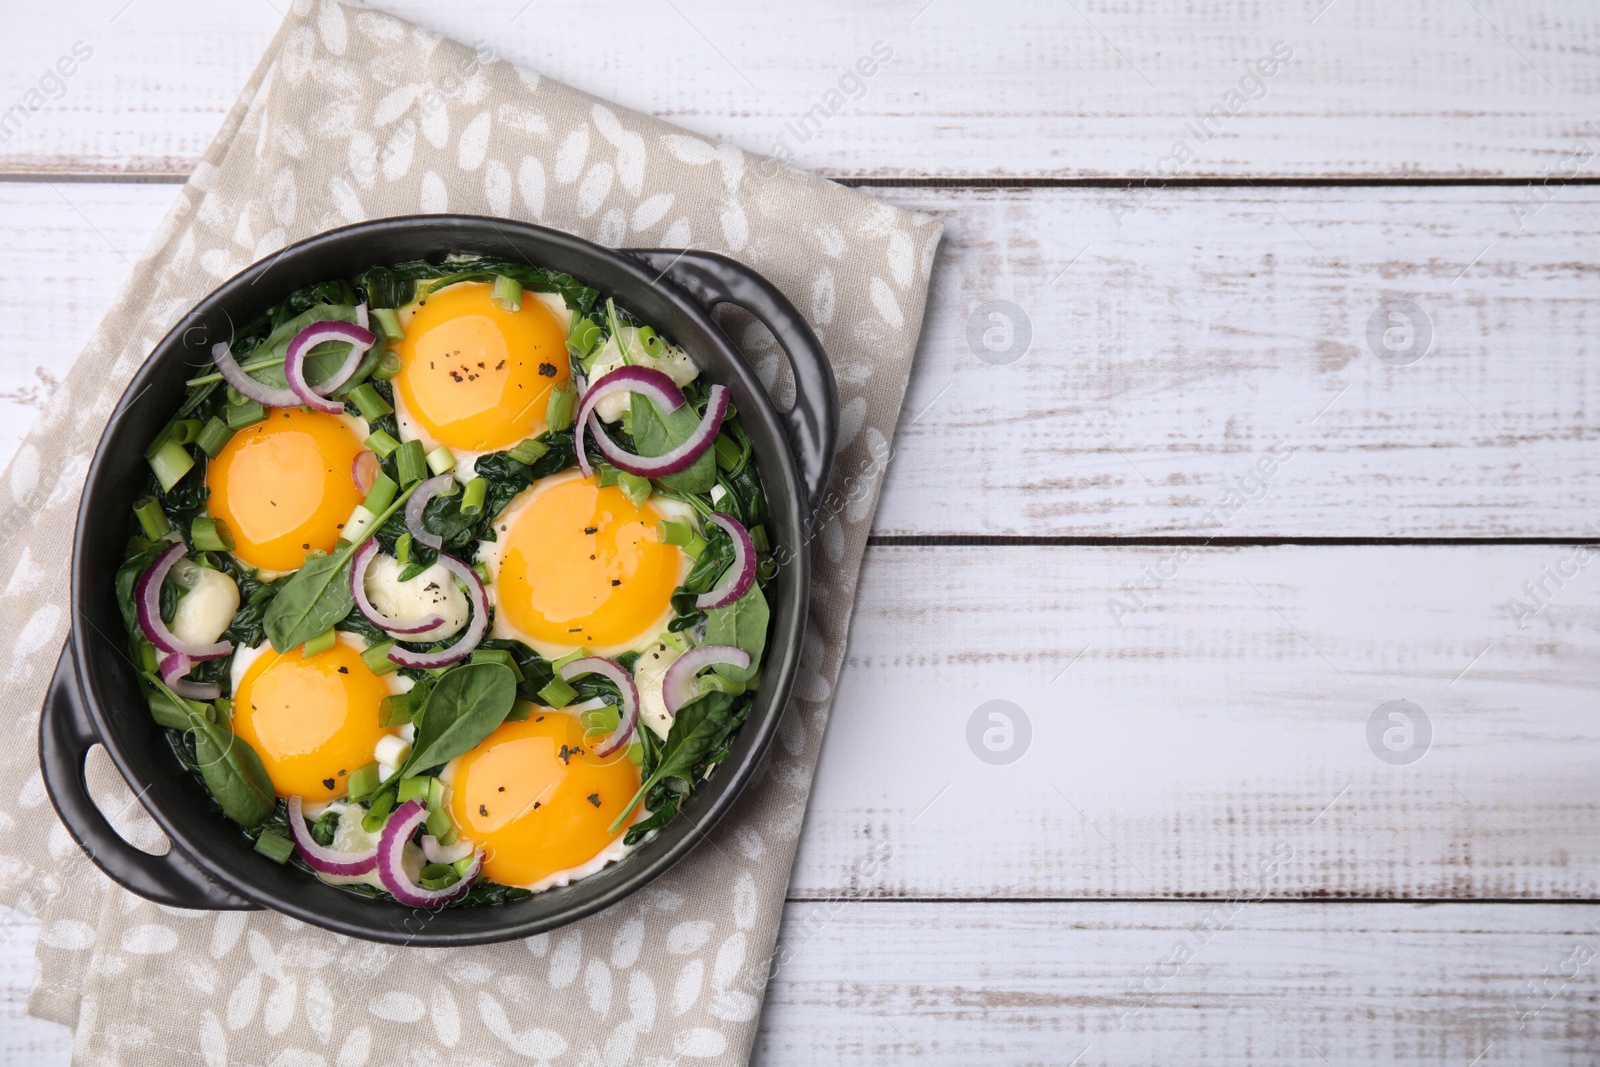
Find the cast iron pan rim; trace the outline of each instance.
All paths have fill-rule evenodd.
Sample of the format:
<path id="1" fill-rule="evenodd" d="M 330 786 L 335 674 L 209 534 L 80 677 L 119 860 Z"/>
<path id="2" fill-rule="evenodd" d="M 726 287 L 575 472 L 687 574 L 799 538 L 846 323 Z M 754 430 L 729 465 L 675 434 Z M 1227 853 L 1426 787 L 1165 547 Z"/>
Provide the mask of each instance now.
<path id="1" fill-rule="evenodd" d="M 504 942 L 558 928 L 616 904 L 659 878 L 699 844 L 739 798 L 760 766 L 786 711 L 805 636 L 809 602 L 810 551 L 806 529 L 812 512 L 791 448 L 778 448 L 777 455 L 760 457 L 776 464 L 781 485 L 764 485 L 765 492 L 785 491 L 794 498 L 799 546 L 786 567 L 793 592 L 785 609 L 793 619 L 793 649 L 768 649 L 783 657 L 781 676 L 775 682 L 772 712 L 757 723 L 742 726 L 738 738 L 749 746 L 740 764 L 720 769 L 721 789 L 711 800 L 696 829 L 652 855 L 650 841 L 638 847 L 638 869 L 598 896 L 577 902 L 553 916 L 508 922 L 518 904 L 467 906 L 485 920 L 483 929 L 411 934 L 383 920 L 393 918 L 395 905 L 388 900 L 372 900 L 374 922 L 368 926 L 303 905 L 297 897 L 277 895 L 234 877 L 209 858 L 204 844 L 183 831 L 158 805 L 144 805 L 174 845 L 222 886 L 257 905 L 335 932 L 363 940 L 414 946 L 463 946 Z M 126 781 L 137 782 L 140 774 L 118 745 L 89 669 L 88 640 L 78 620 L 86 622 L 83 531 L 105 463 L 112 427 L 125 415 L 161 362 L 183 358 L 182 337 L 192 319 L 273 271 L 280 258 L 313 255 L 320 246 L 340 243 L 356 233 L 370 234 L 430 227 L 490 227 L 510 245 L 515 233 L 556 245 L 573 254 L 607 259 L 641 287 L 656 289 L 704 331 L 742 373 L 765 417 L 776 425 L 780 441 L 791 440 L 771 401 L 736 347 L 702 306 L 662 272 L 654 274 L 637 258 L 549 227 L 484 216 L 455 214 L 388 217 L 349 225 L 315 235 L 243 270 L 210 292 L 152 348 L 152 354 L 167 349 L 161 360 L 149 358 L 133 378 L 109 419 L 86 475 L 74 536 L 71 575 L 71 602 L 75 617 L 70 633 L 78 685 L 104 749 Z M 614 285 L 607 294 L 627 300 L 627 294 Z M 530 263 L 564 271 L 562 263 Z"/>

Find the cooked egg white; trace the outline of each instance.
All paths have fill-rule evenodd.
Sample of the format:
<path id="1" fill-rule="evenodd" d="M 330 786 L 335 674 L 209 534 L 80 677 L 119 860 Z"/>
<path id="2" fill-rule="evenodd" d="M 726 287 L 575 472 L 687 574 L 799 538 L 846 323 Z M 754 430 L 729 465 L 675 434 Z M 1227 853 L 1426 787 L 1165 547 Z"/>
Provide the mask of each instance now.
<path id="1" fill-rule="evenodd" d="M 405 640 L 413 642 L 439 641 L 458 633 L 469 622 L 469 604 L 466 595 L 460 590 L 452 573 L 441 564 L 436 563 L 411 578 L 401 581 L 400 576 L 406 568 L 393 557 L 381 552 L 370 561 L 364 581 L 365 590 L 373 606 L 392 620 L 420 620 L 431 615 L 438 615 L 442 621 L 432 629 L 405 636 Z"/>
<path id="2" fill-rule="evenodd" d="M 366 832 L 362 822 L 367 811 L 361 805 L 345 801 L 335 801 L 321 806 L 321 810 L 314 817 L 308 809 L 306 813 L 314 822 L 326 810 L 337 810 L 339 818 L 330 847 L 344 852 L 361 852 L 376 846 L 381 836 L 381 829 L 377 832 Z M 375 868 L 365 874 L 349 876 L 331 875 L 318 872 L 317 877 L 332 885 L 364 884 L 387 893 L 379 871 Z M 407 842 L 402 848 L 401 865 L 413 882 L 417 882 L 426 863 L 425 855 L 415 843 Z"/>
<path id="3" fill-rule="evenodd" d="M 638 340 L 638 327 L 621 326 L 616 335 L 610 336 L 595 355 L 588 372 L 588 380 L 593 381 L 626 364 L 649 367 L 665 372 L 680 388 L 697 378 L 698 370 L 684 349 L 668 344 L 659 356 L 652 356 Z M 595 413 L 606 422 L 617 422 L 631 404 L 630 394 L 620 393 L 602 398 L 595 406 Z"/>
<path id="4" fill-rule="evenodd" d="M 556 658 L 580 647 L 602 657 L 645 648 L 664 629 L 671 616 L 670 596 L 686 577 L 693 561 L 681 548 L 659 542 L 656 522 L 693 515 L 687 506 L 655 494 L 637 508 L 617 486 L 603 487 L 574 469 L 539 481 L 517 496 L 493 522 L 496 541 L 480 542 L 477 558 L 492 575 L 487 589 L 495 609 L 492 636 L 521 640 L 547 658 Z"/>
<path id="5" fill-rule="evenodd" d="M 347 773 L 372 762 L 379 738 L 401 734 L 398 729 L 379 727 L 379 704 L 385 696 L 410 690 L 413 683 L 398 672 L 375 676 L 359 656 L 367 645 L 358 634 L 339 632 L 334 647 L 307 660 L 298 647 L 280 655 L 267 644 L 237 650 L 230 668 L 234 732 L 251 744 L 261 759 L 279 797 L 302 796 L 307 816 L 314 818 L 331 802 L 345 797 Z"/>
<path id="6" fill-rule="evenodd" d="M 661 740 L 667 740 L 673 717 L 666 709 L 663 690 L 664 677 L 668 669 L 683 653 L 659 640 L 652 643 L 641 652 L 634 669 L 634 678 L 639 697 L 639 719 Z"/>
<path id="7" fill-rule="evenodd" d="M 550 390 L 571 379 L 566 343 L 572 316 L 560 294 L 524 291 L 521 311 L 509 313 L 492 305 L 489 283 L 463 282 L 443 288 L 398 312 L 406 338 L 392 346 L 401 357 L 401 370 L 394 379 L 394 407 L 401 440 L 420 440 L 428 451 L 445 444 L 455 456 L 458 481 L 470 480 L 477 459 L 543 433 Z"/>

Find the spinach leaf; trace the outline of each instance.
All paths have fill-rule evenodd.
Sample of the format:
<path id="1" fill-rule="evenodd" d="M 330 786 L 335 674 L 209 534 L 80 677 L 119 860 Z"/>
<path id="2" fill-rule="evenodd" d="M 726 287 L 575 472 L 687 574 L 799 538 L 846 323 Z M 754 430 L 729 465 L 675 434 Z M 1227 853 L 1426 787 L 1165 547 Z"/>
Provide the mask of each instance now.
<path id="1" fill-rule="evenodd" d="M 766 644 L 770 615 L 769 607 L 758 583 L 752 582 L 748 591 L 731 606 L 707 610 L 705 643 L 736 646 L 751 655 L 750 666 L 742 669 L 729 664 L 718 664 L 715 669 L 718 673 L 734 681 L 749 682 L 760 669 L 760 661 Z"/>
<path id="2" fill-rule="evenodd" d="M 694 564 L 684 582 L 682 590 L 696 595 L 708 592 L 714 588 L 732 561 L 734 555 L 732 538 L 719 528 L 706 524 L 708 544 Z"/>
<path id="3" fill-rule="evenodd" d="M 482 641 L 478 647 L 487 650 L 502 650 L 510 653 L 523 677 L 517 688 L 519 698 L 539 704 L 539 692 L 552 681 L 555 675 L 553 665 L 520 640 L 488 638 Z"/>
<path id="4" fill-rule="evenodd" d="M 765 523 L 768 517 L 766 503 L 753 463 L 747 463 L 744 467 L 735 473 L 721 476 L 719 480 L 728 495 L 723 498 L 721 509 L 731 514 L 748 528 Z"/>
<path id="5" fill-rule="evenodd" d="M 504 451 L 481 456 L 474 464 L 474 474 L 488 482 L 485 505 L 476 516 L 463 517 L 459 509 L 464 496 L 459 492 L 433 498 L 423 512 L 423 527 L 441 538 L 445 550 L 464 555 L 477 541 L 493 541 L 498 539 L 494 521 L 512 500 L 535 481 L 576 465 L 572 432 L 546 432 L 538 438 L 549 450 L 531 465 L 522 463 Z M 407 532 L 404 515 L 397 512 L 380 526 L 375 535 L 386 551 L 393 555 L 398 538 Z M 412 544 L 409 564 L 401 578 L 412 577 L 437 561 L 436 551 L 423 545 Z"/>
<path id="6" fill-rule="evenodd" d="M 736 721 L 732 713 L 736 698 L 728 694 L 713 691 L 687 704 L 678 711 L 661 752 L 660 760 L 651 776 L 654 781 L 676 778 L 692 783 L 692 770 L 697 763 L 721 744 Z"/>
<path id="7" fill-rule="evenodd" d="M 451 908 L 468 905 L 489 904 L 502 904 L 525 899 L 533 894 L 525 888 L 504 885 L 481 879 L 471 886 L 466 892 L 450 901 L 444 906 Z"/>
<path id="8" fill-rule="evenodd" d="M 163 510 L 172 526 L 181 531 L 189 529 L 194 518 L 203 514 L 209 491 L 205 479 L 208 460 L 203 451 L 193 449 L 194 467 L 173 487 L 160 495 Z M 155 482 L 152 474 L 149 491 L 159 494 L 159 484 Z"/>
<path id="9" fill-rule="evenodd" d="M 387 267 L 375 266 L 356 277 L 355 283 L 366 295 L 370 308 L 398 308 L 410 303 L 415 294 L 415 280 Z"/>
<path id="10" fill-rule="evenodd" d="M 335 629 L 356 634 L 362 637 L 369 646 L 383 643 L 396 639 L 357 611 L 352 611 L 335 624 Z"/>
<path id="11" fill-rule="evenodd" d="M 228 817 L 246 829 L 256 826 L 272 814 L 276 805 L 273 786 L 258 755 L 248 743 L 220 724 L 210 722 L 203 715 L 191 712 L 191 729 L 194 733 L 197 761 L 206 786 Z"/>
<path id="12" fill-rule="evenodd" d="M 248 357 L 248 361 L 257 361 L 268 357 L 281 361 L 286 357 L 287 349 L 295 336 L 307 326 L 320 322 L 334 320 L 355 322 L 356 310 L 353 306 L 338 304 L 317 304 L 278 325 Z M 325 341 L 314 348 L 306 359 L 306 378 L 309 384 L 316 385 L 330 376 L 344 363 L 349 353 L 350 344 L 340 341 Z M 257 379 L 279 388 L 288 387 L 281 364 L 251 372 Z"/>
<path id="13" fill-rule="evenodd" d="M 354 601 L 350 588 L 351 551 L 341 548 L 333 553 L 307 561 L 283 586 L 265 610 L 263 620 L 265 633 L 275 650 L 281 653 L 323 633 L 352 610 Z"/>
<path id="14" fill-rule="evenodd" d="M 260 643 L 265 633 L 264 616 L 273 599 L 286 583 L 282 581 L 263 582 L 256 578 L 254 572 L 242 564 L 232 554 L 220 553 L 220 568 L 233 577 L 240 592 L 241 605 L 224 634 L 224 638 L 241 647 L 254 647 Z"/>
<path id="15" fill-rule="evenodd" d="M 472 749 L 502 723 L 513 707 L 517 695 L 515 677 L 510 668 L 500 663 L 485 662 L 463 665 L 445 673 L 437 682 L 428 698 L 417 734 L 413 752 L 397 773 L 401 777 L 441 765 Z"/>
<path id="16" fill-rule="evenodd" d="M 193 766 L 200 774 L 208 790 L 227 816 L 247 830 L 262 824 L 278 810 L 273 786 L 261 760 L 250 744 L 173 692 L 154 675 L 144 675 L 156 693 L 151 702 L 152 714 L 164 725 L 168 725 L 179 711 L 187 721 L 183 729 L 193 747 Z"/>
<path id="17" fill-rule="evenodd" d="M 134 595 L 134 590 L 141 575 L 169 546 L 164 542 L 157 546 L 131 556 L 122 563 L 116 574 L 115 585 L 118 603 L 126 628 L 131 633 L 138 632 L 137 605 Z"/>
<path id="18" fill-rule="evenodd" d="M 636 392 L 631 398 L 631 421 L 635 447 L 641 456 L 659 456 L 669 451 L 687 439 L 700 422 L 700 413 L 691 401 L 670 412 L 663 413 L 648 397 Z M 703 493 L 709 491 L 717 477 L 714 449 L 708 448 L 690 467 L 681 472 L 658 479 L 661 485 L 686 493 Z"/>
<path id="19" fill-rule="evenodd" d="M 713 588 L 731 563 L 733 556 L 732 539 L 719 528 L 706 525 L 707 543 L 682 584 L 672 595 L 670 601 L 676 616 L 669 622 L 668 629 L 672 632 L 679 632 L 698 625 L 707 615 L 695 605 L 697 596 Z"/>
<path id="20" fill-rule="evenodd" d="M 186 730 L 189 726 L 189 719 L 192 709 L 157 689 L 147 689 L 146 693 L 147 703 L 153 720 L 159 725 L 167 729 Z"/>
<path id="21" fill-rule="evenodd" d="M 331 809 L 326 811 L 316 820 L 311 829 L 311 833 L 315 841 L 326 848 L 332 845 L 341 816 L 339 811 Z"/>
<path id="22" fill-rule="evenodd" d="M 625 846 L 633 846 L 650 833 L 667 825 L 677 816 L 681 795 L 670 792 L 654 809 L 648 818 L 629 826 L 624 840 Z"/>
<path id="23" fill-rule="evenodd" d="M 549 450 L 530 465 L 512 458 L 508 452 L 498 452 L 479 458 L 474 465 L 474 475 L 486 478 L 488 484 L 484 516 L 497 516 L 511 500 L 535 481 L 576 466 L 572 431 L 549 431 L 537 438 Z"/>
<path id="24" fill-rule="evenodd" d="M 722 745 L 739 721 L 733 713 L 736 698 L 725 693 L 713 691 L 680 708 L 676 715 L 656 768 L 610 827 L 614 833 L 652 787 L 668 778 L 681 780 L 685 794 L 691 786 L 694 768 L 704 758 Z"/>
<path id="25" fill-rule="evenodd" d="M 187 677 L 195 682 L 217 684 L 223 697 L 231 697 L 232 688 L 231 679 L 232 655 L 221 658 L 203 661 L 192 668 Z"/>

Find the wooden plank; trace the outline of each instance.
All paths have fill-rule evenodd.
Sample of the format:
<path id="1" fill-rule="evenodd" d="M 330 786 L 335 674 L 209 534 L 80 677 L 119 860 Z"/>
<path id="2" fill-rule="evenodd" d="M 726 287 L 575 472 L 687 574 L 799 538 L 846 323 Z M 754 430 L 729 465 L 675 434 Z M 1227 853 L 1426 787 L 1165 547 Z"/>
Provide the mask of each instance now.
<path id="1" fill-rule="evenodd" d="M 71 1034 L 61 1025 L 32 1018 L 27 1015 L 27 1001 L 35 976 L 34 948 L 40 929 L 37 920 L 0 907 L 0 1064 L 27 1064 L 33 1067 L 63 1067 L 70 1060 Z"/>
<path id="2" fill-rule="evenodd" d="M 1243 4 L 1206 5 L 1182 0 L 1099 0 L 1064 6 L 1040 0 L 993 6 L 978 20 L 948 0 L 861 5 L 841 0 L 798 7 L 708 0 L 646 5 L 549 0 L 529 10 L 524 0 L 466 0 L 448 5 L 389 0 L 386 9 L 607 98 L 765 154 L 782 144 L 800 165 L 844 177 L 1095 178 L 1161 173 L 1177 177 L 1543 176 L 1561 166 L 1577 140 L 1600 138 L 1591 118 L 1600 76 L 1590 58 L 1600 43 L 1600 12 L 1582 0 L 1523 7 L 1505 0 L 1427 0 L 1401 6 L 1377 0 L 1303 0 L 1271 14 Z M 198 0 L 70 0 L 13 12 L 0 82 L 19 101 L 78 40 L 93 48 L 94 56 L 0 148 L 0 169 L 15 171 L 184 174 L 196 161 L 278 24 L 274 4 L 217 5 Z M 839 84 L 878 41 L 895 57 L 868 80 Z M 1276 44 L 1285 59 L 1267 79 L 1250 80 L 1255 62 L 1271 58 Z M 1189 162 L 1161 165 L 1180 140 L 1197 155 Z M 606 26 L 571 48 L 573 26 Z"/>
<path id="3" fill-rule="evenodd" d="M 1277 861 L 1264 893 L 1273 898 L 1600 899 L 1600 719 L 1593 714 L 1592 686 L 1600 655 L 1594 557 L 1564 546 L 1292 546 L 1197 550 L 1190 559 L 1159 547 L 871 547 L 861 578 L 849 654 L 838 686 L 793 877 L 793 895 L 825 899 L 849 892 L 896 899 L 1224 897 L 1258 884 L 1260 864 Z M 1527 604 L 1524 629 L 1513 615 L 1513 597 Z M 1544 583 L 1546 593 L 1532 600 L 1523 583 Z"/>
<path id="4" fill-rule="evenodd" d="M 928 318 L 876 526 L 880 534 L 1304 536 L 1595 536 L 1589 524 L 1600 511 L 1600 472 L 1591 461 L 1600 406 L 1593 279 L 1600 266 L 1600 190 L 1568 187 L 1537 206 L 1519 191 L 1490 188 L 1222 189 L 1166 190 L 1133 209 L 1118 192 L 1079 190 L 884 190 L 894 200 L 937 212 L 948 220 Z"/>
<path id="5" fill-rule="evenodd" d="M 1081 1067 L 1132 1063 L 1325 1067 L 1329 1064 L 1517 1064 L 1532 1067 L 1591 1063 L 1600 1041 L 1600 995 L 1594 974 L 1600 945 L 1590 910 L 1576 906 L 1235 905 L 1227 909 L 1199 904 L 868 904 L 841 902 L 787 911 L 777 975 L 771 984 L 753 1062 L 760 1064 L 1077 1064 Z"/>
<path id="6" fill-rule="evenodd" d="M 178 190 L 169 186 L 87 186 L 50 183 L 0 184 L 0 225 L 7 227 L 7 281 L 0 289 L 0 321 L 5 323 L 0 352 L 0 468 L 7 464 L 133 270 L 132 265 Z"/>
<path id="7" fill-rule="evenodd" d="M 1600 189 L 1567 187 L 1518 227 L 1512 210 L 1532 210 L 1510 190 L 1425 188 L 1165 190 L 1116 227 L 1114 191 L 883 189 L 883 197 L 944 216 L 948 236 L 935 268 L 932 303 L 875 530 L 880 534 L 1335 536 L 1591 536 L 1600 507 L 1600 469 L 1589 460 L 1600 432 L 1593 277 L 1600 268 Z M 0 299 L 10 342 L 0 350 L 0 454 L 9 457 L 46 385 L 77 353 L 175 193 L 164 185 L 0 183 L 0 222 L 13 234 L 15 270 Z M 1372 353 L 1367 326 L 1384 301 L 1404 299 L 1425 310 L 1432 351 L 1410 366 L 1386 364 Z M 1013 364 L 980 361 L 967 336 L 1000 325 L 975 312 L 991 300 L 1026 308 L 1032 347 Z"/>
<path id="8" fill-rule="evenodd" d="M 869 903 L 842 899 L 787 907 L 753 1061 L 760 1064 L 1005 1063 L 1113 1063 L 1323 1065 L 1327 1063 L 1466 1063 L 1488 1050 L 1483 1062 L 1536 1065 L 1583 1064 L 1599 1039 L 1594 958 L 1600 946 L 1588 909 L 1570 905 L 1388 905 L 1248 903 Z M 71 1038 L 64 1027 L 23 1016 L 31 958 L 22 939 L 0 949 L 0 1060 L 48 1067 L 67 1064 Z M 708 997 L 718 980 L 674 983 L 670 972 L 656 979 Z M 742 987 L 761 988 L 758 972 L 732 976 Z"/>

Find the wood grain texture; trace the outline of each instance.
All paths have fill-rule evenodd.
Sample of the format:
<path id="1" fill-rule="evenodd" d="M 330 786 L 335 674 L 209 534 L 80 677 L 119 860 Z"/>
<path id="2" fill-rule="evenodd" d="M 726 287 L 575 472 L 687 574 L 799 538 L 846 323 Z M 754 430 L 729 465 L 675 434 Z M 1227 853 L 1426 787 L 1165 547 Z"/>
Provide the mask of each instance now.
<path id="1" fill-rule="evenodd" d="M 1277 856 L 1277 873 L 1260 888 L 1267 897 L 1600 899 L 1600 721 L 1593 713 L 1592 687 L 1600 657 L 1599 557 L 1561 546 L 1211 548 L 1186 557 L 1154 547 L 869 548 L 859 588 L 850 651 L 838 686 L 791 886 L 793 895 L 823 899 L 847 893 L 919 899 L 1224 897 L 1260 887 L 1260 865 Z M 1005 724 L 987 717 L 994 709 L 1013 719 L 1009 766 L 983 762 L 983 732 L 1004 747 Z M 1374 733 L 1369 724 L 1382 705 L 1410 701 L 1411 734 L 1385 710 Z M 1524 581 L 1546 586 L 1520 629 L 1510 601 L 1529 601 Z"/>
<path id="2" fill-rule="evenodd" d="M 1118 228 L 1113 209 L 1124 194 L 1107 190 L 874 190 L 893 202 L 937 213 L 948 222 L 926 324 L 875 529 L 883 535 L 1593 537 L 1600 514 L 1600 468 L 1588 460 L 1600 435 L 1594 278 L 1600 267 L 1600 189 L 1565 187 L 1535 211 L 1518 191 L 1491 188 L 1171 189 L 1151 197 Z M 7 330 L 0 358 L 0 453 L 8 457 L 47 390 L 88 337 L 175 192 L 165 185 L 0 183 L 0 224 L 13 234 L 15 272 L 0 294 Z M 1399 367 L 1379 360 L 1367 335 L 1374 312 L 1391 299 L 1415 302 L 1432 347 L 1418 362 Z M 1012 364 L 981 360 L 983 331 L 1004 326 L 974 313 L 988 301 L 1009 301 L 1026 316 L 1032 345 Z M 1277 447 L 1294 453 L 1263 481 L 1256 466 Z"/>
<path id="3" fill-rule="evenodd" d="M 1032 903 L 945 904 L 864 902 L 842 899 L 787 907 L 753 1060 L 760 1065 L 1003 1064 L 1102 1065 L 1138 1063 L 1185 1065 L 1467 1064 L 1487 1051 L 1480 1062 L 1538 1067 L 1589 1063 L 1600 1034 L 1595 968 L 1600 942 L 1589 909 L 1570 905 L 1395 905 Z M 0 951 L 0 1062 L 57 1067 L 68 1062 L 70 1036 L 63 1026 L 23 1017 L 31 959 L 21 938 Z M 684 978 L 760 988 L 761 972 Z M 675 982 L 670 966 L 657 981 Z"/>
<path id="4" fill-rule="evenodd" d="M 0 1064 L 15 1064 L 30 1067 L 56 1067 L 68 1063 L 72 1043 L 70 1033 L 61 1025 L 27 1016 L 27 1000 L 35 975 L 34 948 L 39 932 L 39 922 L 9 909 L 0 908 Z"/>
<path id="5" fill-rule="evenodd" d="M 1426 0 L 1402 6 L 1377 0 L 1301 0 L 1269 10 L 1241 0 L 1095 0 L 1066 5 L 1037 0 L 987 6 L 980 15 L 950 0 L 764 5 L 715 0 L 640 5 L 618 0 L 552 0 L 529 7 L 524 0 L 386 0 L 384 8 L 609 99 L 762 153 L 784 144 L 798 165 L 843 177 L 1094 178 L 1155 174 L 1177 141 L 1187 141 L 1197 156 L 1170 169 L 1174 177 L 1540 177 L 1560 166 L 1576 140 L 1600 138 L 1592 120 L 1600 73 L 1591 59 L 1600 40 L 1600 11 L 1582 0 L 1527 6 L 1504 0 Z M 70 0 L 11 12 L 0 82 L 19 101 L 78 39 L 93 47 L 95 56 L 0 148 L 0 171 L 181 175 L 198 157 L 279 23 L 272 4 L 215 4 L 197 0 Z M 881 40 L 896 56 L 881 72 L 830 101 L 843 76 Z M 1228 98 L 1279 40 L 1293 55 L 1270 77 Z M 798 135 L 801 118 L 820 105 L 828 115 Z M 1219 107 L 1205 141 L 1189 128 Z M 604 25 L 573 48 L 571 27 Z"/>
<path id="6" fill-rule="evenodd" d="M 1595 975 L 1600 943 L 1590 909 L 1573 906 L 1240 905 L 1226 912 L 1191 904 L 1031 904 L 941 905 L 838 902 L 829 909 L 788 909 L 778 972 L 769 989 L 754 1062 L 770 1067 L 898 1064 L 1108 1065 L 1116 1064 L 1326 1066 L 1330 1064 L 1513 1064 L 1531 1067 L 1590 1064 L 1600 1041 L 1600 994 Z"/>
<path id="7" fill-rule="evenodd" d="M 0 468 L 8 462 L 99 323 L 132 270 L 132 264 L 177 192 L 170 186 L 84 186 L 52 183 L 0 184 L 0 226 L 5 226 L 7 259 L 4 285 L 0 285 L 0 376 Z"/>
<path id="8" fill-rule="evenodd" d="M 1167 189 L 1118 221 L 1122 192 L 1100 190 L 882 190 L 884 195 L 945 216 L 949 224 L 935 269 L 931 306 L 875 529 L 881 534 L 1408 536 L 1595 536 L 1588 525 L 1600 512 L 1600 469 L 1591 462 L 1600 410 L 1594 277 L 1600 268 L 1600 189 L 1567 187 L 1536 211 L 1516 190 L 1484 188 Z M 1274 445 L 1294 451 L 1263 489 L 1241 484 Z M 1412 302 L 1414 363 L 1397 365 L 1408 339 L 1403 318 L 1384 319 L 1379 309 L 1390 300 Z M 1009 301 L 1012 332 L 984 306 Z"/>

